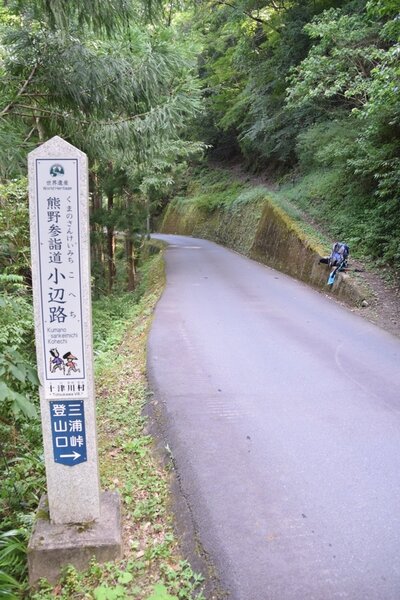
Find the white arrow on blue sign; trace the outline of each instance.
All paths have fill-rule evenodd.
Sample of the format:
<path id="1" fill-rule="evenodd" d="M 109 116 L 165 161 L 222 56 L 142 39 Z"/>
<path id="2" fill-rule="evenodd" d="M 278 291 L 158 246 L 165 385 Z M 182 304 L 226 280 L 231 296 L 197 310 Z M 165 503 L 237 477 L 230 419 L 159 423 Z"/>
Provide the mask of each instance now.
<path id="1" fill-rule="evenodd" d="M 73 454 L 64 454 L 60 455 L 60 458 L 73 458 L 73 460 L 75 460 L 81 456 L 79 453 L 75 452 L 71 453 Z"/>

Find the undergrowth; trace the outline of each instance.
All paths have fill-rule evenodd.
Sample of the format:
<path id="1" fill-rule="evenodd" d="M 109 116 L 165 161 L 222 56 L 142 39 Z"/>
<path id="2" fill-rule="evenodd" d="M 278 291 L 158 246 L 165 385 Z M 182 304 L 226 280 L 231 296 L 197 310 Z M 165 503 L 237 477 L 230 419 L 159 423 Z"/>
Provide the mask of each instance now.
<path id="1" fill-rule="evenodd" d="M 238 180 L 234 181 L 224 170 L 216 169 L 212 171 L 207 171 L 203 170 L 197 173 L 193 178 L 188 188 L 188 196 L 180 199 L 181 204 L 188 200 L 198 208 L 210 213 L 217 209 L 227 207 L 233 204 L 240 194 L 245 188 L 244 184 Z"/>
<path id="2" fill-rule="evenodd" d="M 367 190 L 363 190 L 352 177 L 344 174 L 342 169 L 326 160 L 320 164 L 303 162 L 300 171 L 286 175 L 275 189 L 241 180 L 228 168 L 215 167 L 204 168 L 192 174 L 192 179 L 187 189 L 187 196 L 173 199 L 171 206 L 179 211 L 179 216 L 189 220 L 190 213 L 199 208 L 205 218 L 213 216 L 218 223 L 217 209 L 224 211 L 226 218 L 245 207 L 248 211 L 254 206 L 255 210 L 262 199 L 282 209 L 298 230 L 320 253 L 328 254 L 334 241 L 344 241 L 350 246 L 352 255 L 377 268 L 386 267 L 393 273 L 394 280 L 399 278 L 398 266 L 400 257 L 399 240 L 394 223 L 400 224 L 397 198 L 388 198 L 378 203 Z M 195 227 L 194 235 L 204 233 L 201 229 Z M 199 218 L 199 212 L 192 215 L 192 221 Z"/>
<path id="3" fill-rule="evenodd" d="M 54 597 L 66 600 L 83 598 L 97 600 L 128 599 L 165 600 L 194 598 L 200 588 L 201 579 L 180 556 L 167 509 L 168 475 L 157 463 L 151 451 L 151 439 L 146 433 L 142 409 L 147 397 L 145 370 L 145 352 L 147 332 L 153 308 L 161 292 L 164 278 L 161 255 L 155 255 L 144 261 L 141 268 L 140 282 L 134 293 L 123 293 L 101 298 L 93 302 L 93 323 L 100 463 L 102 490 L 119 490 L 123 505 L 124 559 L 100 567 L 94 560 L 85 573 L 78 573 L 73 567 L 67 567 L 56 587 L 43 582 L 38 591 L 30 593 L 27 584 L 27 546 L 40 497 L 45 491 L 45 471 L 39 418 L 17 420 L 14 425 L 0 419 L 0 466 L 2 482 L 0 488 L 0 598 L 11 600 L 28 597 L 37 600 L 49 600 Z M 7 342 L 10 336 L 24 347 L 33 337 L 32 320 L 10 320 L 10 331 L 3 328 L 0 337 Z M 24 364 L 10 365 L 20 381 L 28 372 Z"/>
<path id="4" fill-rule="evenodd" d="M 314 215 L 305 202 L 295 201 L 293 195 L 284 193 L 289 186 L 283 187 L 281 191 L 272 191 L 269 187 L 262 185 L 255 185 L 250 182 L 245 182 L 235 179 L 227 168 L 214 168 L 209 170 L 203 169 L 194 174 L 185 197 L 181 196 L 174 198 L 171 206 L 184 215 L 189 216 L 191 211 L 198 209 L 207 215 L 211 215 L 217 210 L 222 210 L 227 217 L 243 216 L 252 212 L 257 213 L 260 217 L 263 203 L 268 203 L 281 209 L 290 222 L 291 227 L 296 229 L 301 237 L 306 239 L 323 253 L 328 253 L 331 245 L 326 236 L 317 228 L 311 222 Z M 253 229 L 247 231 L 248 244 L 251 244 L 256 233 L 257 219 L 252 222 Z M 306 211 L 311 218 L 307 218 Z M 222 238 L 218 241 L 226 242 Z"/>
<path id="5" fill-rule="evenodd" d="M 367 194 L 363 194 L 359 187 L 355 186 L 351 180 L 344 178 L 343 173 L 338 169 L 332 168 L 314 168 L 307 173 L 290 182 L 283 183 L 276 195 L 280 199 L 299 209 L 314 220 L 331 240 L 342 240 L 349 244 L 353 256 L 369 261 L 373 261 L 376 266 L 389 265 L 398 271 L 398 266 L 400 257 L 398 236 L 393 228 L 393 214 L 398 214 L 395 200 L 386 200 L 378 204 Z M 398 215 L 397 219 L 400 224 Z"/>

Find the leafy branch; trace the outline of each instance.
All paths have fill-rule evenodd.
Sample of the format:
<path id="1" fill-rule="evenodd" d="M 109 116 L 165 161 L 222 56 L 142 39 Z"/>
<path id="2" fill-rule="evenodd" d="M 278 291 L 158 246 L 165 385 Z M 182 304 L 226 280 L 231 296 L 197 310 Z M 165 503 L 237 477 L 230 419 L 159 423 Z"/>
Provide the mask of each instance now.
<path id="1" fill-rule="evenodd" d="M 4 117 L 7 113 L 11 111 L 13 107 L 16 103 L 19 97 L 23 95 L 28 87 L 31 83 L 34 77 L 38 67 L 38 64 L 35 64 L 30 73 L 27 79 L 26 79 L 14 98 L 0 113 L 0 118 Z"/>

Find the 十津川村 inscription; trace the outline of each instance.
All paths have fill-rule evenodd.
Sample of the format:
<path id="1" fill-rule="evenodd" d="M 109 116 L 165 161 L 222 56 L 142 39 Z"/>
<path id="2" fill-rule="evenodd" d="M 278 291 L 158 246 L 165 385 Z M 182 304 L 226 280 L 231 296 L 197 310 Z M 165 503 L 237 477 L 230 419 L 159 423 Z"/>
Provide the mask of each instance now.
<path id="1" fill-rule="evenodd" d="M 84 344 L 85 335 L 82 311 L 82 278 L 80 256 L 79 170 L 79 161 L 73 158 L 58 159 L 37 158 L 35 162 L 38 242 L 38 254 L 43 335 L 44 371 L 44 390 L 47 398 L 72 397 L 84 397 L 86 393 L 85 361 Z"/>

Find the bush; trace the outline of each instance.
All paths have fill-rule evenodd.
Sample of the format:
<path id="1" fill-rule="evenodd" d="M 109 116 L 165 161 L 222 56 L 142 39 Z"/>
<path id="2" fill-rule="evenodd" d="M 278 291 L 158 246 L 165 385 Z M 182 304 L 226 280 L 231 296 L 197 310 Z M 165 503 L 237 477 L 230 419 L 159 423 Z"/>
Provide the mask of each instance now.
<path id="1" fill-rule="evenodd" d="M 16 273 L 28 276 L 30 272 L 30 248 L 29 225 L 29 210 L 27 190 L 27 179 L 23 179 L 16 181 L 12 181 L 0 185 L 0 273 Z"/>

